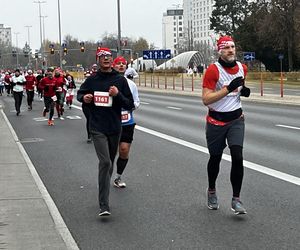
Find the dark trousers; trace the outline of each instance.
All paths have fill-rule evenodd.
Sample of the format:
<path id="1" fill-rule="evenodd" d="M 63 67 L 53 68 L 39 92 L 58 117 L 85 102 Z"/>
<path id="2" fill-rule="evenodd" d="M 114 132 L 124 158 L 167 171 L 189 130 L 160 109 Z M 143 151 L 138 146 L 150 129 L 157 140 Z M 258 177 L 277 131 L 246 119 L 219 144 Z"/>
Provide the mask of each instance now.
<path id="1" fill-rule="evenodd" d="M 54 109 L 55 103 L 51 97 L 48 97 L 44 96 L 44 99 L 45 111 L 48 112 L 50 111 L 49 116 L 49 120 L 52 120 L 52 118 L 54 114 Z"/>
<path id="2" fill-rule="evenodd" d="M 9 85 L 5 85 L 6 93 L 9 95 L 10 94 L 12 90 L 10 89 L 12 89 L 10 83 Z"/>
<path id="3" fill-rule="evenodd" d="M 27 96 L 27 103 L 29 107 L 32 107 L 32 103 L 34 98 L 34 91 L 32 91 L 26 90 Z"/>
<path id="4" fill-rule="evenodd" d="M 90 111 L 88 107 L 87 106 L 83 104 L 82 106 L 82 110 L 86 118 L 86 129 L 88 138 L 92 137 L 91 136 L 89 126 L 90 115 Z"/>
<path id="5" fill-rule="evenodd" d="M 20 108 L 22 103 L 23 91 L 18 92 L 14 91 L 13 90 L 13 94 L 15 102 L 15 108 L 18 114 L 19 112 L 20 114 Z"/>
<path id="6" fill-rule="evenodd" d="M 99 132 L 91 131 L 91 134 L 96 153 L 99 160 L 98 169 L 99 200 L 99 204 L 100 208 L 105 209 L 109 209 L 109 201 L 110 181 L 113 170 L 113 165 L 115 157 L 117 152 L 119 141 L 120 134 L 108 135 L 103 134 Z"/>

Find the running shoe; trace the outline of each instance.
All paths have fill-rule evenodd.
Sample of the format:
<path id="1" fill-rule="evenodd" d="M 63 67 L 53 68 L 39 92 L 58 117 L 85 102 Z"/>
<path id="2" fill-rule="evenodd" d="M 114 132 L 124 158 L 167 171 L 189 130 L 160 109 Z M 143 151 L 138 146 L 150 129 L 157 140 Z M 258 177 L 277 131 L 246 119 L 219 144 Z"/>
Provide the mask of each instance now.
<path id="1" fill-rule="evenodd" d="M 209 209 L 213 210 L 217 210 L 219 208 L 218 199 L 216 193 L 217 192 L 211 192 L 207 190 L 207 205 Z"/>
<path id="2" fill-rule="evenodd" d="M 102 217 L 106 216 L 110 216 L 111 214 L 109 210 L 110 209 L 105 209 L 101 208 L 103 209 L 100 208 L 99 216 Z"/>
<path id="3" fill-rule="evenodd" d="M 114 182 L 114 186 L 120 188 L 125 188 L 126 187 L 126 183 L 122 181 L 120 177 L 119 177 L 115 179 Z"/>
<path id="4" fill-rule="evenodd" d="M 247 213 L 245 208 L 244 207 L 243 203 L 239 200 L 241 199 L 236 198 L 232 198 L 231 207 L 231 209 L 236 215 L 245 214 Z"/>
<path id="5" fill-rule="evenodd" d="M 61 116 L 58 118 L 61 120 L 65 120 L 65 118 Z"/>
<path id="6" fill-rule="evenodd" d="M 53 126 L 54 124 L 53 120 L 48 120 L 48 126 Z"/>

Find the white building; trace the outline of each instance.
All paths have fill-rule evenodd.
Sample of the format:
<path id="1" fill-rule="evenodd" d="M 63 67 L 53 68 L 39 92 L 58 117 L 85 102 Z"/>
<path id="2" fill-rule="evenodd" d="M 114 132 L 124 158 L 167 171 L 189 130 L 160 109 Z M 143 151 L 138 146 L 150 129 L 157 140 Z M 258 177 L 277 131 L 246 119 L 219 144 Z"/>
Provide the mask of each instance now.
<path id="1" fill-rule="evenodd" d="M 166 13 L 163 14 L 162 25 L 162 45 L 163 49 L 171 49 L 171 52 L 175 57 L 178 53 L 177 49 L 179 40 L 183 38 L 183 9 L 181 8 L 174 8 L 172 9 L 168 9 Z"/>
<path id="2" fill-rule="evenodd" d="M 184 34 L 186 38 L 190 41 L 192 45 L 199 43 L 206 44 L 212 47 L 215 46 L 216 34 L 210 28 L 210 18 L 212 13 L 215 0 L 183 0 L 184 24 Z"/>
<path id="3" fill-rule="evenodd" d="M 6 44 L 4 45 L 10 46 L 12 45 L 12 41 L 11 28 L 5 28 L 3 24 L 0 24 L 0 44 Z"/>

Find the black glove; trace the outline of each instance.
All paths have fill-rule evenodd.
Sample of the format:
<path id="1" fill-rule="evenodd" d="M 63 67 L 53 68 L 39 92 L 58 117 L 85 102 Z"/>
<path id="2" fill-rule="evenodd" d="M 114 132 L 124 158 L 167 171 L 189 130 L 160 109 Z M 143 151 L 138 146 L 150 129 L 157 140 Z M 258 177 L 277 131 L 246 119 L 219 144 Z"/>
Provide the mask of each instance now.
<path id="1" fill-rule="evenodd" d="M 241 89 L 240 95 L 245 97 L 249 97 L 251 92 L 250 88 L 249 88 L 245 86 L 243 86 L 242 91 Z"/>
<path id="2" fill-rule="evenodd" d="M 49 90 L 49 86 L 45 86 L 44 89 L 45 92 L 48 92 Z"/>
<path id="3" fill-rule="evenodd" d="M 244 80 L 243 77 L 239 76 L 241 77 L 238 77 L 232 80 L 228 86 L 227 87 L 227 91 L 228 89 L 229 93 L 233 91 L 237 88 L 243 85 L 244 84 Z"/>

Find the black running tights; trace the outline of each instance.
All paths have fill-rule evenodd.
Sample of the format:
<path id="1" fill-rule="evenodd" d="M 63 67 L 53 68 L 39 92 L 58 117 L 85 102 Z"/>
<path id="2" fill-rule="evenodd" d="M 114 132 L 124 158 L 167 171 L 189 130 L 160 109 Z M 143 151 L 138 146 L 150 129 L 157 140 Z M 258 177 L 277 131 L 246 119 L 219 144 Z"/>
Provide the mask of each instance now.
<path id="1" fill-rule="evenodd" d="M 230 150 L 232 162 L 232 166 L 230 176 L 233 192 L 233 197 L 239 197 L 241 189 L 244 171 L 243 162 L 242 147 L 240 146 L 234 145 L 236 146 L 231 146 Z M 207 169 L 208 173 L 209 189 L 215 189 L 216 181 L 219 172 L 221 157 L 222 159 L 222 155 L 210 155 L 210 158 L 208 162 Z"/>

